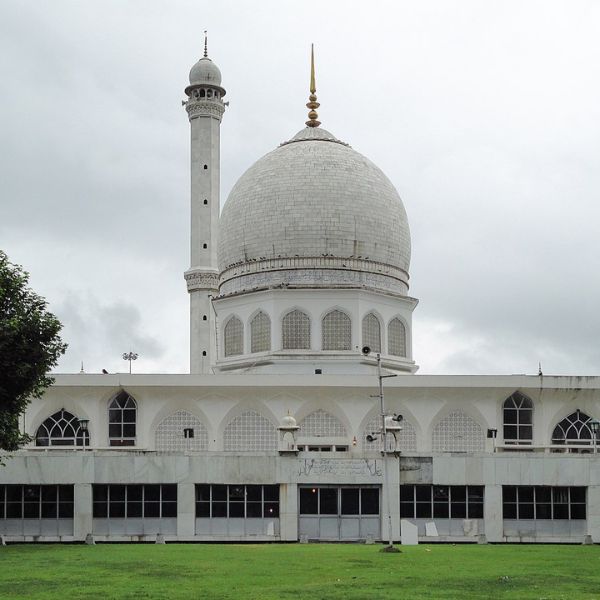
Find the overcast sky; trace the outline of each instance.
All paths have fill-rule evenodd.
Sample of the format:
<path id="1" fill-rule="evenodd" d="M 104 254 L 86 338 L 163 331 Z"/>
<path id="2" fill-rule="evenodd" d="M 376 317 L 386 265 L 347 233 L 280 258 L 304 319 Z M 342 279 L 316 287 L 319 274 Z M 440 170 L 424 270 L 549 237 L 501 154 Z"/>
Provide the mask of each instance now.
<path id="1" fill-rule="evenodd" d="M 182 273 L 189 267 L 189 124 L 181 102 L 190 67 L 202 55 L 203 29 L 209 29 L 209 54 L 221 69 L 229 103 L 222 125 L 222 203 L 237 179 L 253 162 L 304 127 L 310 42 L 315 42 L 320 120 L 325 128 L 379 165 L 397 187 L 407 210 L 412 233 L 411 295 L 421 299 L 414 318 L 414 355 L 421 373 L 536 373 L 539 360 L 546 374 L 600 374 L 600 2 L 591 0 L 351 2 L 149 0 L 127 1 L 0 1 L 0 248 L 31 273 L 31 283 L 62 321 L 69 348 L 58 367 L 61 372 L 78 371 L 83 360 L 86 372 L 124 371 L 123 351 L 138 351 L 137 372 L 186 372 L 188 368 L 188 297 Z"/>

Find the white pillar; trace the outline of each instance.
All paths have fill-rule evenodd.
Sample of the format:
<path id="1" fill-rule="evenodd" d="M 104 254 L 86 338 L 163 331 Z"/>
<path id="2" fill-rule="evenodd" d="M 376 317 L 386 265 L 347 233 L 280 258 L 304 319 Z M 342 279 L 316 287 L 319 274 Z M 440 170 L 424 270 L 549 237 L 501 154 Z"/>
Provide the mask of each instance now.
<path id="1" fill-rule="evenodd" d="M 79 483 L 74 485 L 74 513 L 73 532 L 75 540 L 84 541 L 87 534 L 92 533 L 93 520 L 92 513 L 92 485 L 88 483 Z"/>
<path id="2" fill-rule="evenodd" d="M 502 485 L 486 485 L 484 491 L 484 525 L 486 540 L 489 542 L 501 542 L 503 537 L 503 521 L 502 498 Z"/>
<path id="3" fill-rule="evenodd" d="M 192 483 L 179 483 L 177 490 L 177 535 L 179 540 L 195 536 L 195 485 Z"/>
<path id="4" fill-rule="evenodd" d="M 595 543 L 600 543 L 600 485 L 589 485 L 587 492 L 587 533 L 592 536 L 592 541 Z"/>
<path id="5" fill-rule="evenodd" d="M 294 483 L 280 484 L 280 531 L 281 541 L 298 541 L 298 485 Z"/>

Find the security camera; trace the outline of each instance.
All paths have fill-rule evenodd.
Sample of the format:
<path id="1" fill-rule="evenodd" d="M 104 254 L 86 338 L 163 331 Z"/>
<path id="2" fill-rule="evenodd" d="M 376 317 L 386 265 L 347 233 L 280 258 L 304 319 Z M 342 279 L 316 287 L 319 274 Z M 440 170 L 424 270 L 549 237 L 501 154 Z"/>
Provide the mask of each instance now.
<path id="1" fill-rule="evenodd" d="M 373 434 L 368 434 L 366 437 L 366 441 L 370 443 L 371 443 L 377 440 L 377 437 L 372 435 Z"/>
<path id="2" fill-rule="evenodd" d="M 369 346 L 365 346 L 362 348 L 362 352 L 365 356 L 366 355 L 370 354 L 371 350 Z"/>
<path id="3" fill-rule="evenodd" d="M 400 414 L 395 414 L 392 418 L 392 420 L 399 423 L 403 421 L 403 416 Z"/>

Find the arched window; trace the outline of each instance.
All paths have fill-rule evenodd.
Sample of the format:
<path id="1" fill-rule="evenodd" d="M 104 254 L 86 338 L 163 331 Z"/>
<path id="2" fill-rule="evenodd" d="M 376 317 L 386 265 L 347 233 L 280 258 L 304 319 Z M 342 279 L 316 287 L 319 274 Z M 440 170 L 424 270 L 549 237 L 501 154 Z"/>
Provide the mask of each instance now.
<path id="1" fill-rule="evenodd" d="M 366 426 L 363 436 L 363 449 L 368 450 L 379 451 L 383 450 L 383 445 L 381 433 L 382 422 L 380 415 L 372 419 Z M 416 443 L 416 432 L 414 426 L 405 419 L 401 422 L 402 430 L 395 433 L 397 443 L 396 448 L 401 451 L 408 452 L 416 452 L 417 448 Z M 372 442 L 367 441 L 367 436 L 375 434 L 376 439 Z M 387 435 L 392 437 L 392 434 Z"/>
<path id="2" fill-rule="evenodd" d="M 310 349 L 310 319 L 307 314 L 299 310 L 293 310 L 285 315 L 282 322 L 282 333 L 283 349 Z"/>
<path id="3" fill-rule="evenodd" d="M 381 328 L 379 319 L 372 313 L 370 313 L 364 317 L 362 323 L 362 340 L 363 346 L 368 346 L 372 352 L 381 352 Z"/>
<path id="4" fill-rule="evenodd" d="M 272 451 L 277 449 L 277 432 L 273 424 L 263 416 L 256 412 L 251 410 L 243 413 L 232 420 L 226 427 L 224 431 L 224 449 L 227 451 Z"/>
<path id="5" fill-rule="evenodd" d="M 35 446 L 89 446 L 89 433 L 81 428 L 79 420 L 76 416 L 68 412 L 64 408 L 49 417 L 41 424 L 36 433 L 35 438 Z"/>
<path id="6" fill-rule="evenodd" d="M 503 409 L 503 435 L 505 444 L 527 445 L 532 443 L 532 427 L 533 404 L 530 399 L 519 392 L 515 392 L 504 402 Z"/>
<path id="7" fill-rule="evenodd" d="M 335 417 L 322 409 L 318 409 L 305 417 L 299 424 L 299 437 L 347 437 L 345 426 Z"/>
<path id="8" fill-rule="evenodd" d="M 261 311 L 255 315 L 250 324 L 251 348 L 252 353 L 267 351 L 271 350 L 271 322 L 268 315 Z"/>
<path id="9" fill-rule="evenodd" d="M 556 425 L 552 435 L 552 444 L 560 444 L 587 445 L 592 444 L 593 436 L 589 423 L 593 419 L 578 409 L 575 412 L 568 416 Z"/>
<path id="10" fill-rule="evenodd" d="M 243 354 L 243 325 L 240 319 L 236 317 L 232 317 L 227 322 L 224 329 L 224 353 L 225 357 Z"/>
<path id="11" fill-rule="evenodd" d="M 182 452 L 187 450 L 196 451 L 203 451 L 207 449 L 208 445 L 208 435 L 206 427 L 197 417 L 186 411 L 179 410 L 165 418 L 156 429 L 155 446 L 157 451 L 170 452 Z"/>
<path id="12" fill-rule="evenodd" d="M 112 401 L 109 406 L 109 442 L 110 446 L 135 446 L 136 434 L 137 406 L 135 400 L 126 391 L 121 391 Z"/>
<path id="13" fill-rule="evenodd" d="M 322 322 L 322 350 L 351 350 L 352 345 L 351 336 L 351 318 L 345 313 L 338 310 L 332 310 L 323 317 Z"/>
<path id="14" fill-rule="evenodd" d="M 388 325 L 388 354 L 395 356 L 406 357 L 406 332 L 404 323 L 399 318 L 393 318 Z"/>
<path id="15" fill-rule="evenodd" d="M 485 442 L 483 432 L 481 426 L 472 418 L 461 411 L 454 411 L 437 423 L 433 430 L 432 449 L 437 452 L 472 452 L 483 451 L 485 447 Z"/>

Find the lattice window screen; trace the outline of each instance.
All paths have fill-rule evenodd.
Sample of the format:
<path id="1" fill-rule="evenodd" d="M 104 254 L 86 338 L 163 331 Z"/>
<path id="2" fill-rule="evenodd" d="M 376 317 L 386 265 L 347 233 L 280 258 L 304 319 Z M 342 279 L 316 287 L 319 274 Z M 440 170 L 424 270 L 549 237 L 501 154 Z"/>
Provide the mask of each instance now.
<path id="1" fill-rule="evenodd" d="M 416 432 L 414 427 L 410 422 L 403 420 L 401 424 L 403 429 L 399 432 L 396 431 L 397 447 L 400 451 L 409 452 L 416 452 Z M 366 435 L 381 431 L 381 417 L 374 417 L 367 425 L 363 435 L 363 448 L 367 450 L 375 450 L 380 451 L 384 448 L 380 433 L 377 440 L 373 442 L 367 442 Z M 388 436 L 393 442 L 393 436 L 389 433 Z"/>
<path id="2" fill-rule="evenodd" d="M 282 327 L 283 349 L 310 349 L 310 318 L 304 313 L 298 310 L 294 310 L 283 317 Z"/>
<path id="3" fill-rule="evenodd" d="M 432 447 L 433 451 L 450 452 L 470 452 L 483 451 L 485 447 L 485 440 L 482 428 L 474 419 L 460 411 L 455 411 L 448 415 L 435 426 L 433 432 Z"/>
<path id="4" fill-rule="evenodd" d="M 379 320 L 374 314 L 370 313 L 363 318 L 362 325 L 362 336 L 363 346 L 367 346 L 374 352 L 381 352 L 381 328 Z"/>
<path id="5" fill-rule="evenodd" d="M 351 350 L 351 321 L 349 316 L 343 312 L 338 310 L 334 310 L 325 315 L 322 321 L 322 350 Z"/>
<path id="6" fill-rule="evenodd" d="M 404 324 L 399 319 L 395 318 L 390 321 L 388 328 L 388 353 L 391 355 L 405 357 L 406 355 L 406 332 Z"/>
<path id="7" fill-rule="evenodd" d="M 240 319 L 233 317 L 227 321 L 224 330 L 224 352 L 225 356 L 239 355 L 243 353 L 243 325 Z"/>
<path id="8" fill-rule="evenodd" d="M 251 345 L 251 353 L 267 351 L 271 349 L 271 322 L 269 316 L 262 312 L 259 312 L 252 320 L 250 325 Z"/>
<path id="9" fill-rule="evenodd" d="M 277 433 L 275 428 L 270 421 L 255 411 L 246 411 L 232 420 L 226 427 L 224 433 L 224 449 L 227 451 L 270 451 L 277 449 Z"/>
<path id="10" fill-rule="evenodd" d="M 206 427 L 197 417 L 186 411 L 180 410 L 165 418 L 159 425 L 156 430 L 155 441 L 156 450 L 166 452 L 182 452 L 187 450 L 196 451 L 205 451 L 208 447 L 208 435 Z M 193 429 L 194 438 L 184 438 L 184 429 Z"/>
<path id="11" fill-rule="evenodd" d="M 320 409 L 305 417 L 300 423 L 299 435 L 305 437 L 346 437 L 347 434 L 344 426 L 336 417 L 321 409 Z"/>

